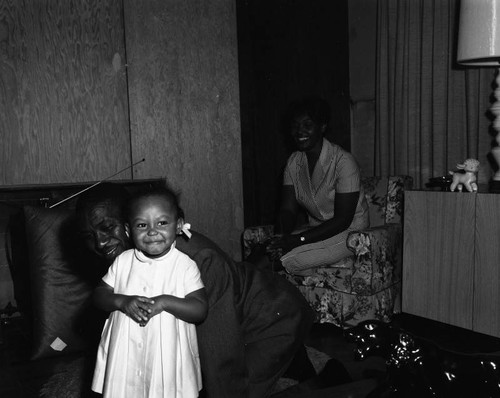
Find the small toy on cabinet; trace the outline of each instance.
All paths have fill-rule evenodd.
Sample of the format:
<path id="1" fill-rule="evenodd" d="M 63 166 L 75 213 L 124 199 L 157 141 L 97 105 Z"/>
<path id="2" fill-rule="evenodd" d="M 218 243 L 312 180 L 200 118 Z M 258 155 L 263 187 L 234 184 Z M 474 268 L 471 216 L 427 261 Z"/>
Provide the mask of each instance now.
<path id="1" fill-rule="evenodd" d="M 475 159 L 470 158 L 465 160 L 462 164 L 457 164 L 457 169 L 462 170 L 457 172 L 449 171 L 449 174 L 453 176 L 453 180 L 450 186 L 450 191 L 454 192 L 457 188 L 460 193 L 465 185 L 466 190 L 470 192 L 477 192 L 477 173 L 479 169 L 480 162 Z"/>

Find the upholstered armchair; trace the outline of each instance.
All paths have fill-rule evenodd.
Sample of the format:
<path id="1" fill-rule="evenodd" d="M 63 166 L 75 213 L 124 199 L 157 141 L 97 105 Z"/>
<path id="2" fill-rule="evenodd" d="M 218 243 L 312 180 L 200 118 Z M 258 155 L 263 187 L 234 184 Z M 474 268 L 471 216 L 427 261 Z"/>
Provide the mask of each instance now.
<path id="1" fill-rule="evenodd" d="M 352 251 L 352 255 L 327 267 L 317 268 L 311 276 L 292 275 L 284 271 L 279 272 L 299 289 L 316 312 L 318 322 L 328 322 L 341 327 L 351 327 L 366 319 L 376 319 L 386 322 L 390 321 L 393 315 L 401 310 L 402 227 L 404 190 L 412 188 L 412 178 L 408 176 L 393 176 L 389 177 L 366 177 L 361 180 L 369 206 L 370 220 L 370 229 L 349 232 L 346 243 L 347 247 Z M 268 225 L 248 228 L 243 232 L 243 245 L 244 257 L 248 256 L 255 245 L 264 242 L 273 235 L 273 227 Z"/>

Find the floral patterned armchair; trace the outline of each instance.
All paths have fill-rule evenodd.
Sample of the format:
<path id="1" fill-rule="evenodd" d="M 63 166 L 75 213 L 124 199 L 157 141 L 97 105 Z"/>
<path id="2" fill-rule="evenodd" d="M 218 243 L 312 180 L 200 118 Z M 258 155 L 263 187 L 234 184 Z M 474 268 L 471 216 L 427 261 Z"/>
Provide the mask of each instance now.
<path id="1" fill-rule="evenodd" d="M 329 322 L 341 327 L 351 327 L 366 319 L 375 319 L 387 322 L 391 320 L 392 315 L 401 311 L 402 224 L 404 190 L 412 188 L 412 178 L 408 176 L 392 176 L 388 177 L 363 177 L 362 181 L 369 206 L 370 220 L 370 228 L 351 232 L 348 236 L 346 244 L 354 255 L 327 267 L 318 268 L 313 275 L 307 276 L 291 275 L 284 271 L 279 272 L 299 289 L 317 313 L 319 322 Z M 244 257 L 248 256 L 254 246 L 273 236 L 273 226 L 248 227 L 243 234 L 243 243 Z"/>

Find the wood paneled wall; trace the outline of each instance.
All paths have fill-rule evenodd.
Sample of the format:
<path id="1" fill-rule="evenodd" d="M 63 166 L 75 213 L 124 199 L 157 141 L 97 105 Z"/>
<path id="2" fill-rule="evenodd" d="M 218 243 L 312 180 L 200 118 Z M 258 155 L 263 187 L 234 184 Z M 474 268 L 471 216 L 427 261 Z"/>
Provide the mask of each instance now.
<path id="1" fill-rule="evenodd" d="M 1 0 L 0 5 L 0 185 L 87 181 L 103 178 L 128 165 L 130 161 L 126 79 L 124 64 L 124 36 L 121 0 L 86 1 L 46 0 L 12 1 Z"/>
<path id="2" fill-rule="evenodd" d="M 145 158 L 146 162 L 137 166 L 134 171 L 135 178 L 164 177 L 181 195 L 181 204 L 193 228 L 211 237 L 234 257 L 239 258 L 241 254 L 240 238 L 243 226 L 241 151 L 235 5 L 233 0 L 150 0 L 145 8 L 143 2 L 127 0 L 125 6 L 126 45 L 128 65 L 133 160 Z"/>
<path id="3" fill-rule="evenodd" d="M 209 236 L 235 258 L 241 258 L 240 237 L 243 226 L 241 153 L 235 0 L 28 0 L 24 1 L 0 0 L 0 185 L 14 185 L 95 181 L 105 178 L 145 157 L 145 161 L 116 179 L 164 177 L 181 193 L 181 203 L 193 228 Z M 9 285 L 7 263 L 0 258 L 0 286 Z M 6 303 L 12 294 L 2 287 L 0 303 Z"/>

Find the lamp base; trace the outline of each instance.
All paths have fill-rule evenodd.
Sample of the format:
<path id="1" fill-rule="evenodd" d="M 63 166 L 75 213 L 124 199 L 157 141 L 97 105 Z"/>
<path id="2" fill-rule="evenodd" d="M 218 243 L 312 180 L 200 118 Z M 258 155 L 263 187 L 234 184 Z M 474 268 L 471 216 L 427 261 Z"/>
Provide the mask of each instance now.
<path id="1" fill-rule="evenodd" d="M 492 193 L 500 193 L 500 181 L 493 180 L 489 182 L 489 192 Z"/>

